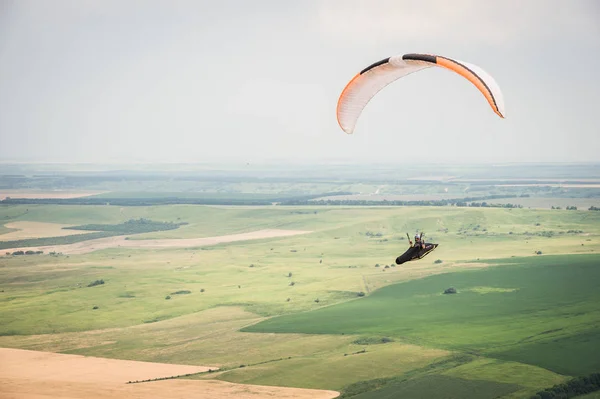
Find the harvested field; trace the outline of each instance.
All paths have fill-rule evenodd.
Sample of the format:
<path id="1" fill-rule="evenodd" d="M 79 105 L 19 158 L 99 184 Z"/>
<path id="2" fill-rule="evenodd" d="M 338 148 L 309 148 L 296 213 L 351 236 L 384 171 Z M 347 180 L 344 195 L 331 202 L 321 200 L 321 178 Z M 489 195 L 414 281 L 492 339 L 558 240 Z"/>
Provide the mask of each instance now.
<path id="1" fill-rule="evenodd" d="M 70 225 L 54 223 L 23 221 L 8 223 L 4 225 L 6 228 L 16 230 L 0 235 L 0 241 L 6 241 L 19 240 L 33 238 L 53 237 L 64 236 L 83 233 L 81 231 L 64 229 L 70 227 Z"/>
<path id="2" fill-rule="evenodd" d="M 13 349 L 1 348 L 0 353 L 0 396 L 4 398 L 23 398 L 27 399 L 52 398 L 120 398 L 125 397 L 148 398 L 234 398 L 249 399 L 273 398 L 328 399 L 337 397 L 339 392 L 331 391 L 236 384 L 212 380 L 192 380 L 174 379 L 128 384 L 129 381 L 146 380 L 208 371 L 210 367 L 180 365 L 119 360 Z"/>

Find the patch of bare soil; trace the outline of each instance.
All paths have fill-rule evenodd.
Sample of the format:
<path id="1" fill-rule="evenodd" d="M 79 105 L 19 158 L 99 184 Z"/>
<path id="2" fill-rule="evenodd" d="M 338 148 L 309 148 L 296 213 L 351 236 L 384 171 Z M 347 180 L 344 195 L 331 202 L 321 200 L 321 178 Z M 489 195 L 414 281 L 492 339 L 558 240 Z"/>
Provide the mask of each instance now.
<path id="1" fill-rule="evenodd" d="M 339 396 L 338 392 L 332 391 L 237 384 L 213 380 L 194 380 L 172 379 L 129 384 L 128 382 L 161 378 L 207 371 L 210 367 L 167 364 L 110 359 L 5 348 L 0 348 L 0 397 L 5 398 L 37 399 L 46 398 L 69 398 L 106 399 L 130 397 L 141 398 L 167 398 L 174 399 L 185 398 L 214 399 L 229 398 L 252 399 L 281 398 L 288 399 L 327 399 Z"/>

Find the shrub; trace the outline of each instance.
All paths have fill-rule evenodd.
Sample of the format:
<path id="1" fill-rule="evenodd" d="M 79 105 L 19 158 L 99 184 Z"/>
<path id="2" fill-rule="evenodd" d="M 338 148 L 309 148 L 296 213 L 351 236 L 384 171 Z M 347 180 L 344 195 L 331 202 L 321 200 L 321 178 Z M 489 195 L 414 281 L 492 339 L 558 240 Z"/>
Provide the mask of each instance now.
<path id="1" fill-rule="evenodd" d="M 171 295 L 178 295 L 191 294 L 191 291 L 187 290 L 182 290 L 178 291 L 171 293 Z"/>
<path id="2" fill-rule="evenodd" d="M 365 293 L 363 292 L 358 292 L 357 296 L 361 297 L 365 296 Z"/>
<path id="3" fill-rule="evenodd" d="M 442 263 L 442 260 L 440 259 L 438 259 L 434 261 L 434 264 L 438 264 Z"/>
<path id="4" fill-rule="evenodd" d="M 164 298 L 167 300 L 170 300 L 171 298 L 172 297 L 168 295 Z"/>
<path id="5" fill-rule="evenodd" d="M 99 279 L 101 280 L 95 280 L 95 281 L 90 283 L 89 285 L 88 283 L 88 287 L 92 287 L 97 285 L 101 285 L 105 283 L 104 282 L 103 279 Z"/>
<path id="6" fill-rule="evenodd" d="M 456 294 L 457 292 L 455 288 L 453 287 L 449 287 L 451 288 L 447 288 L 444 292 L 444 294 Z"/>

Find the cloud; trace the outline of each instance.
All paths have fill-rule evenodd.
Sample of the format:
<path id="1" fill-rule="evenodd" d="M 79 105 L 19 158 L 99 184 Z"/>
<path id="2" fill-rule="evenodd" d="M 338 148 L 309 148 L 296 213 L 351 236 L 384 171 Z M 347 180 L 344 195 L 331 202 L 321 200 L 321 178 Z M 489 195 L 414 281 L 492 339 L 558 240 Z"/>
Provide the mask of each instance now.
<path id="1" fill-rule="evenodd" d="M 488 45 L 503 46 L 538 40 L 548 40 L 577 34 L 583 40 L 596 40 L 600 33 L 600 6 L 593 0 L 556 1 L 538 0 L 507 0 L 501 1 L 455 0 L 324 0 L 319 5 L 317 22 L 321 32 L 333 40 L 353 42 L 397 41 L 430 42 L 448 42 L 465 41 L 473 45 Z"/>

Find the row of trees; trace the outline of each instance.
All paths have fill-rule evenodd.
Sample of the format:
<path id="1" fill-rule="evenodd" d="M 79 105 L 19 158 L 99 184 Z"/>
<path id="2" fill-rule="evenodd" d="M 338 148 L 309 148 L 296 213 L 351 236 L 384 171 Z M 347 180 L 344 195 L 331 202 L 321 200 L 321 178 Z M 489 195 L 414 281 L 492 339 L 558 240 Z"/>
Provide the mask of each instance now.
<path id="1" fill-rule="evenodd" d="M 590 211 L 599 211 L 600 209 L 600 207 L 592 206 L 591 206 L 587 209 Z M 578 209 L 577 206 L 566 206 L 565 210 L 576 210 Z M 551 209 L 556 209 L 558 210 L 563 209 L 559 206 L 552 206 Z"/>
<path id="2" fill-rule="evenodd" d="M 483 207 L 506 208 L 523 208 L 523 205 L 509 203 L 503 204 L 490 204 L 486 202 L 470 202 L 451 200 L 414 200 L 410 201 L 398 200 L 341 200 L 313 200 L 309 201 L 296 201 L 283 203 L 280 205 L 297 205 L 342 206 L 445 206 L 468 207 Z"/>
<path id="3" fill-rule="evenodd" d="M 199 197 L 193 198 L 172 196 L 174 197 L 130 198 L 83 197 L 75 198 L 12 198 L 8 197 L 4 200 L 0 200 L 0 204 L 33 204 L 56 205 L 103 205 L 126 206 L 152 206 L 181 204 L 204 205 L 270 205 L 274 203 L 283 203 L 289 201 L 299 201 L 304 202 L 313 199 L 326 196 L 351 195 L 351 192 L 327 192 L 323 193 L 292 196 L 280 196 L 276 195 L 259 198 L 254 198 L 250 195 L 246 197 L 237 198 L 227 197 L 225 193 L 223 198 Z"/>
<path id="4" fill-rule="evenodd" d="M 330 199 L 328 200 L 288 200 L 281 202 L 281 205 L 342 205 L 365 206 L 375 206 L 379 205 L 388 206 L 478 206 L 501 207 L 520 207 L 519 205 L 507 204 L 489 204 L 485 202 L 481 203 L 477 201 L 484 201 L 494 199 L 501 199 L 523 197 L 528 195 L 523 195 L 519 196 L 505 194 L 507 195 L 492 195 L 476 197 L 470 197 L 450 199 L 430 200 L 356 200 L 351 199 L 339 200 Z"/>
<path id="5" fill-rule="evenodd" d="M 179 222 L 181 223 L 155 221 L 143 218 L 131 219 L 123 223 L 117 224 L 90 224 L 71 227 L 63 227 L 63 229 L 74 230 L 100 231 L 109 232 L 115 232 L 121 234 L 135 234 L 176 229 L 183 225 L 187 225 L 187 222 Z"/>
<path id="6" fill-rule="evenodd" d="M 600 373 L 594 373 L 587 376 L 579 377 L 570 380 L 566 382 L 538 392 L 534 395 L 530 399 L 566 399 L 593 392 L 600 390 Z"/>
<path id="7" fill-rule="evenodd" d="M 32 255 L 43 254 L 43 251 L 39 250 L 38 251 L 28 250 L 26 251 L 20 250 L 12 252 L 12 254 L 13 255 L 17 255 L 15 256 L 22 255 Z M 11 255 L 11 253 L 10 252 L 6 252 L 7 257 L 8 256 Z"/>

